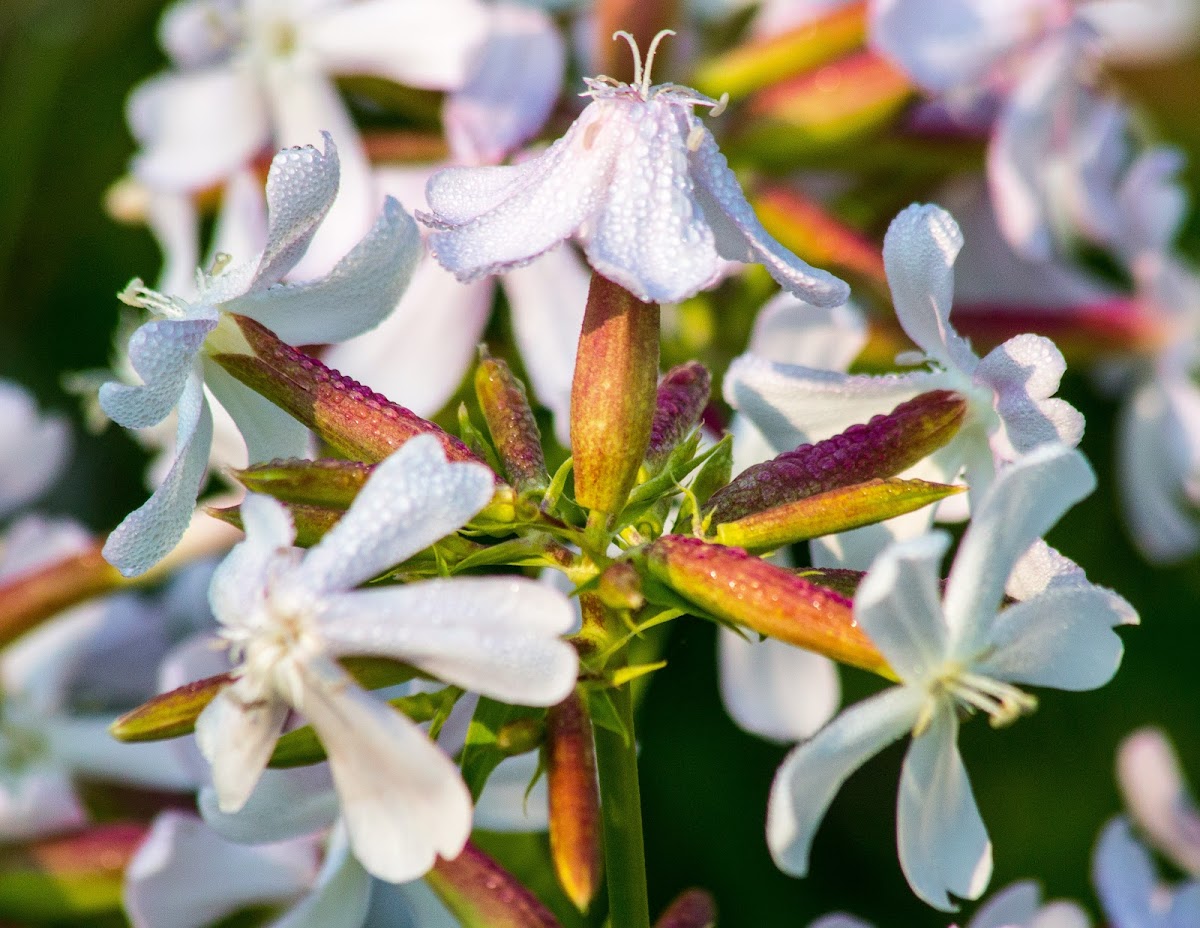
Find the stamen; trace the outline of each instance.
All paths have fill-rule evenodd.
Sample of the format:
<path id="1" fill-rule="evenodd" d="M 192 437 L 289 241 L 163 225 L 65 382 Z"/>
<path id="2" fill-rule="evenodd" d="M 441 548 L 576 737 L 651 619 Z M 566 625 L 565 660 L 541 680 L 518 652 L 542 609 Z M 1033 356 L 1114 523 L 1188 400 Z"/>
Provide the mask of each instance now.
<path id="1" fill-rule="evenodd" d="M 618 37 L 622 37 L 626 40 L 630 47 L 634 58 L 634 65 L 635 69 L 633 83 L 634 85 L 638 85 L 642 82 L 643 68 L 640 50 L 634 37 L 627 31 L 621 30 L 613 33 L 612 39 L 616 41 Z M 657 38 L 654 43 L 657 44 Z M 653 45 L 652 50 L 651 54 L 653 54 Z"/>
<path id="2" fill-rule="evenodd" d="M 648 97 L 651 84 L 651 77 L 653 62 L 659 45 L 663 38 L 676 35 L 675 30 L 665 29 L 657 33 L 650 46 L 646 58 L 644 71 L 641 76 L 640 84 L 643 97 Z M 635 83 L 639 82 L 635 76 Z"/>
<path id="3" fill-rule="evenodd" d="M 724 113 L 729 103 L 730 97 L 729 92 L 723 92 L 716 105 L 712 106 L 709 113 L 710 117 L 718 117 Z"/>
<path id="4" fill-rule="evenodd" d="M 215 277 L 222 273 L 229 265 L 233 260 L 230 254 L 223 252 L 217 252 L 214 256 L 208 276 Z"/>
<path id="5" fill-rule="evenodd" d="M 1037 706 L 1037 699 L 1014 686 L 979 674 L 961 673 L 945 681 L 946 691 L 961 702 L 987 713 L 992 727 L 1002 727 L 1012 723 L 1023 714 L 1034 711 Z"/>
<path id="6" fill-rule="evenodd" d="M 703 142 L 704 134 L 704 128 L 700 125 L 696 125 L 690 131 L 686 141 L 686 147 L 689 152 L 697 152 Z"/>

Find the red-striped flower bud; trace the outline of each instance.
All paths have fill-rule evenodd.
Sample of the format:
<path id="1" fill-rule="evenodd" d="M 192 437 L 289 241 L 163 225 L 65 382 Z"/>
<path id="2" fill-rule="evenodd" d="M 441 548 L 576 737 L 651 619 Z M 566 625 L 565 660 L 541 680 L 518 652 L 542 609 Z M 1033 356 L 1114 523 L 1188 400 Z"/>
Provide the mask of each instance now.
<path id="1" fill-rule="evenodd" d="M 541 436 L 528 400 L 525 388 L 502 359 L 494 358 L 481 348 L 481 358 L 474 377 L 476 395 L 507 479 L 519 493 L 544 491 L 549 483 L 541 441 Z"/>
<path id="2" fill-rule="evenodd" d="M 695 360 L 670 369 L 658 386 L 650 440 L 645 459 L 645 466 L 649 472 L 656 473 L 665 465 L 672 451 L 696 426 L 709 399 L 711 386 L 711 375 L 703 365 Z"/>

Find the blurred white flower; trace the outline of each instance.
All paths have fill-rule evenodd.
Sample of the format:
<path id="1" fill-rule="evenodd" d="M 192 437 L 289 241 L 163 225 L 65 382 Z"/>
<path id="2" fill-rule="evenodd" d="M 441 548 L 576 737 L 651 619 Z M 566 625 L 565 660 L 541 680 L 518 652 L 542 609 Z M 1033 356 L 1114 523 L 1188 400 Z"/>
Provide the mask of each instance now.
<path id="1" fill-rule="evenodd" d="M 58 416 L 41 414 L 32 395 L 20 385 L 10 381 L 0 380 L 0 518 L 10 515 L 40 496 L 59 478 L 69 459 L 72 446 L 70 429 L 66 420 Z"/>
<path id="2" fill-rule="evenodd" d="M 370 873 L 392 882 L 423 875 L 438 854 L 451 858 L 458 854 L 470 833 L 471 801 L 454 763 L 409 720 L 358 688 L 334 660 L 339 655 L 370 654 L 394 657 L 447 681 L 502 700 L 538 705 L 560 702 L 574 685 L 577 660 L 574 649 L 557 638 L 573 624 L 573 612 L 565 597 L 543 585 L 516 578 L 454 579 L 356 591 L 352 589 L 465 524 L 492 497 L 493 477 L 482 465 L 447 463 L 435 439 L 419 435 L 378 466 L 346 515 L 307 554 L 291 547 L 295 533 L 285 509 L 271 498 L 249 495 L 242 508 L 247 537 L 218 568 L 209 596 L 231 646 L 237 679 L 204 710 L 196 725 L 198 744 L 213 766 L 213 782 L 222 812 L 235 812 L 247 802 L 267 763 L 292 707 L 303 713 L 325 746 L 353 851 Z"/>
<path id="3" fill-rule="evenodd" d="M 1200 877 L 1200 813 L 1180 767 L 1179 760 L 1171 744 L 1162 731 L 1154 728 L 1143 728 L 1126 737 L 1118 748 L 1117 777 L 1130 817 L 1152 846 L 1183 871 L 1194 877 Z"/>
<path id="4" fill-rule="evenodd" d="M 1128 819 L 1118 817 L 1109 822 L 1101 832 L 1093 859 L 1093 880 L 1109 925 L 1113 928 L 1190 928 L 1200 923 L 1200 881 L 1193 880 L 1174 886 L 1168 885 L 1159 878 L 1149 852 L 1134 837 Z"/>

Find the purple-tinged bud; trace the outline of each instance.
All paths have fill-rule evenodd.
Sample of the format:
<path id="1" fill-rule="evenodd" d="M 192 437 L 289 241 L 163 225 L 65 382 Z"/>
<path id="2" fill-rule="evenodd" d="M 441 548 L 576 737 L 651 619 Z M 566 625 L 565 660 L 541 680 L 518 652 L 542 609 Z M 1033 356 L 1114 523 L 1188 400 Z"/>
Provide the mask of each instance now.
<path id="1" fill-rule="evenodd" d="M 606 568 L 597 581 L 596 595 L 609 609 L 628 610 L 635 610 L 641 607 L 645 601 L 642 589 L 640 576 L 632 565 L 626 561 L 619 561 Z"/>
<path id="2" fill-rule="evenodd" d="M 559 882 L 567 896 L 579 911 L 586 912 L 600 887 L 602 876 L 602 832 L 600 822 L 600 804 L 592 726 L 583 703 L 577 693 L 572 693 L 565 701 L 547 710 L 545 755 L 549 806 L 549 834 L 551 855 Z"/>
<path id="3" fill-rule="evenodd" d="M 886 660 L 858 625 L 852 613 L 852 600 L 741 550 L 679 535 L 666 535 L 646 547 L 643 562 L 651 575 L 686 599 L 719 618 L 850 665 L 895 679 Z"/>
<path id="4" fill-rule="evenodd" d="M 492 928 L 560 928 L 560 924 L 549 910 L 519 881 L 473 842 L 468 841 L 462 852 L 452 860 L 438 859 L 424 879 L 462 925 Z"/>
<path id="5" fill-rule="evenodd" d="M 183 736 L 193 731 L 196 719 L 223 688 L 233 682 L 233 674 L 225 673 L 185 684 L 175 689 L 158 695 L 116 719 L 109 727 L 110 734 L 118 740 L 128 742 L 153 741 Z"/>
<path id="6" fill-rule="evenodd" d="M 656 396 L 656 404 L 645 462 L 646 469 L 652 474 L 662 469 L 674 449 L 696 426 L 709 399 L 711 387 L 711 375 L 703 365 L 695 360 L 670 369 L 658 386 Z"/>
<path id="7" fill-rule="evenodd" d="M 968 404 L 962 394 L 941 390 L 924 393 L 896 407 L 891 413 L 874 416 L 868 423 L 853 425 L 840 434 L 812 445 L 804 445 L 748 469 L 710 497 L 707 508 L 714 524 L 733 521 L 749 515 L 835 489 L 898 475 L 952 440 L 964 420 Z"/>
<path id="8" fill-rule="evenodd" d="M 701 889 L 694 888 L 685 891 L 678 896 L 662 914 L 655 924 L 655 928 L 715 928 L 717 921 L 717 911 L 715 901 L 709 892 Z"/>
<path id="9" fill-rule="evenodd" d="M 715 526 L 715 540 L 722 544 L 742 547 L 754 553 L 767 552 L 789 544 L 850 530 L 896 517 L 922 508 L 962 491 L 966 487 L 892 478 L 867 482 L 824 492 Z"/>
<path id="10" fill-rule="evenodd" d="M 624 508 L 649 445 L 657 390 L 659 350 L 659 306 L 641 301 L 621 287 L 598 274 L 593 274 L 578 348 L 571 398 L 571 437 L 576 500 L 582 507 L 613 515 Z"/>
<path id="11" fill-rule="evenodd" d="M 320 459 L 316 460 L 290 459 L 253 465 L 240 471 L 234 471 L 234 475 L 249 491 L 268 495 L 283 502 L 322 506 L 343 510 L 349 507 L 373 470 L 372 464 L 334 459 Z"/>
<path id="12" fill-rule="evenodd" d="M 546 469 L 540 433 L 527 397 L 525 386 L 513 374 L 504 360 L 489 356 L 485 348 L 481 348 L 481 358 L 474 377 L 476 395 L 507 479 L 519 493 L 544 492 L 550 481 Z"/>

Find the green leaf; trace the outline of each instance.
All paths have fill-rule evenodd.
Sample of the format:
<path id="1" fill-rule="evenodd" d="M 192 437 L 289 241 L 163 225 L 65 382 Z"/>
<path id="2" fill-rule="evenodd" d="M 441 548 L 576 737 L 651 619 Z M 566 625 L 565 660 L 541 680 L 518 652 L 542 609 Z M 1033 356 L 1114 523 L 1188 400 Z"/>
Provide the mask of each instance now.
<path id="1" fill-rule="evenodd" d="M 612 685 L 619 687 L 631 681 L 661 669 L 667 665 L 666 659 L 656 662 L 622 667 L 612 674 Z"/>
<path id="2" fill-rule="evenodd" d="M 611 689 L 606 685 L 589 685 L 582 688 L 587 700 L 588 712 L 594 725 L 614 733 L 622 739 L 627 748 L 630 742 L 630 733 L 624 724 L 619 711 L 613 699 Z"/>
<path id="3" fill-rule="evenodd" d="M 499 732 L 505 725 L 523 719 L 540 719 L 546 711 L 542 708 L 519 706 L 513 706 L 485 697 L 481 697 L 468 728 L 467 736 L 461 755 L 461 765 L 464 779 L 472 795 L 473 800 L 477 801 L 488 779 L 498 764 L 510 754 L 501 747 L 498 740 Z"/>

